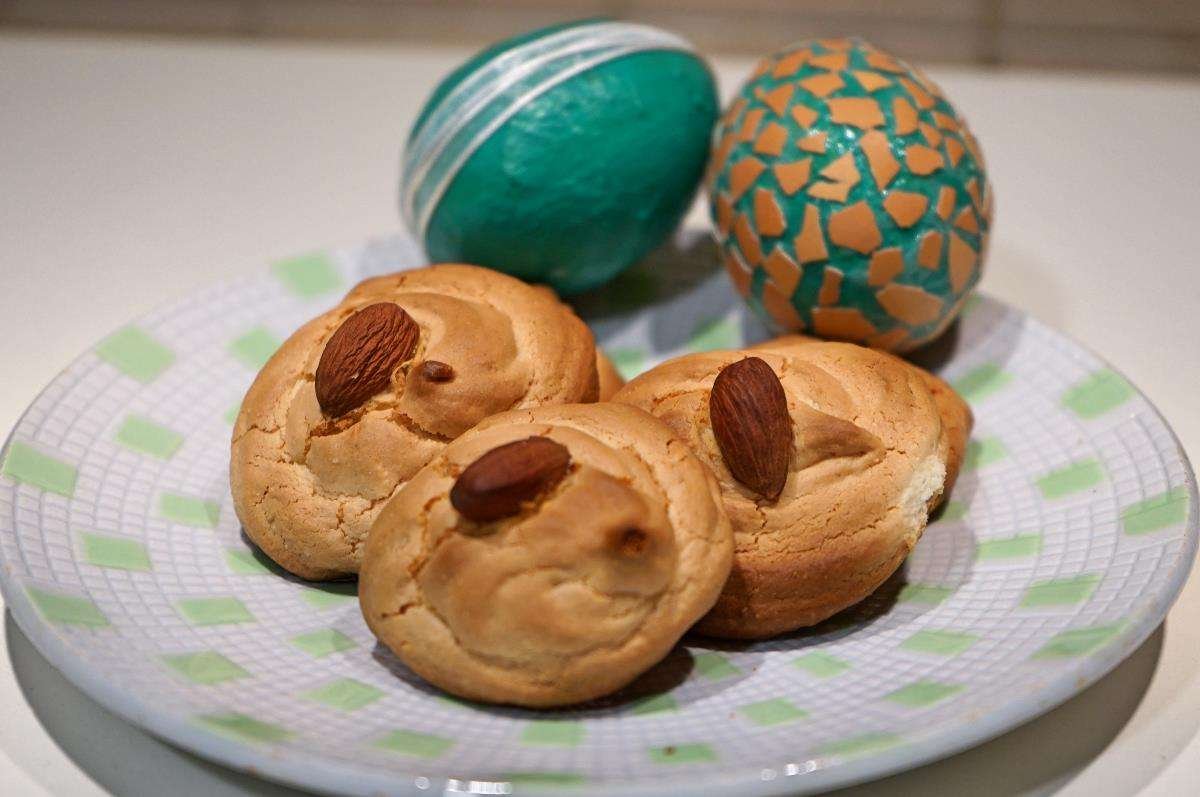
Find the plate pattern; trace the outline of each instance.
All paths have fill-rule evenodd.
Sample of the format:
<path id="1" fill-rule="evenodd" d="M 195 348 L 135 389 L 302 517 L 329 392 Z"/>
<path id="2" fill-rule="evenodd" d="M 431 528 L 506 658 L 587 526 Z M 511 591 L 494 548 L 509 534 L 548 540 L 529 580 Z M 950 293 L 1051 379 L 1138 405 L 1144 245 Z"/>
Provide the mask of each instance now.
<path id="1" fill-rule="evenodd" d="M 34 402 L 13 431 L 0 464 L 0 587 L 18 623 L 53 664 L 109 709 L 198 754 L 315 790 L 352 793 L 514 793 L 569 789 L 574 793 L 787 793 L 831 788 L 911 766 L 978 743 L 1056 705 L 1111 669 L 1150 633 L 1179 592 L 1195 555 L 1197 535 L 1195 481 L 1176 440 L 1154 408 L 1119 374 L 1074 343 L 1017 311 L 985 297 L 973 301 L 941 350 L 927 355 L 971 403 L 978 419 L 960 484 L 901 572 L 864 604 L 810 631 L 750 646 L 691 639 L 624 694 L 586 707 L 549 713 L 475 706 L 452 700 L 423 684 L 374 641 L 360 618 L 353 584 L 309 585 L 281 573 L 242 536 L 227 490 L 228 441 L 238 402 L 258 368 L 293 328 L 330 305 L 363 276 L 421 263 L 413 242 L 399 237 L 274 263 L 267 272 L 174 303 L 111 334 L 69 366 Z M 578 306 L 627 375 L 684 351 L 735 345 L 767 335 L 731 291 L 707 239 L 686 235 Z"/>

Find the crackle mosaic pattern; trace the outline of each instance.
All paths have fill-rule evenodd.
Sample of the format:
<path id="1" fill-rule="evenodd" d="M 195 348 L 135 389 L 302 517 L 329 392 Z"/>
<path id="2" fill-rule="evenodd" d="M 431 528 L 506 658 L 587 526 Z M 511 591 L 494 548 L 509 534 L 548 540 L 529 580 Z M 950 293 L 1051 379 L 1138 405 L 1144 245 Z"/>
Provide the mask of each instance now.
<path id="1" fill-rule="evenodd" d="M 827 39 L 797 44 L 761 62 L 718 124 L 708 176 L 712 215 L 733 283 L 757 311 L 783 329 L 804 330 L 890 349 L 907 350 L 939 334 L 978 281 L 992 216 L 993 199 L 978 142 L 935 83 L 913 68 L 857 39 Z"/>
<path id="2" fill-rule="evenodd" d="M 17 621 L 54 665 L 104 704 L 176 743 L 228 764 L 328 791 L 416 794 L 461 791 L 680 794 L 700 781 L 715 794 L 789 793 L 822 789 L 920 763 L 1008 728 L 1074 693 L 1131 652 L 1159 621 L 1182 583 L 1196 547 L 1195 483 L 1168 428 L 1136 390 L 1096 358 L 1018 312 L 986 298 L 970 303 L 939 370 L 971 400 L 978 424 L 954 498 L 928 530 L 902 572 L 866 603 L 808 632 L 753 645 L 718 645 L 690 639 L 624 694 L 577 709 L 544 713 L 466 705 L 424 685 L 375 642 L 360 618 L 353 584 L 311 585 L 285 575 L 247 543 L 236 522 L 227 489 L 227 450 L 232 414 L 259 364 L 298 324 L 330 305 L 358 278 L 420 262 L 407 239 L 386 239 L 361 247 L 291 259 L 235 284 L 219 286 L 129 324 L 80 357 L 38 397 L 13 432 L 0 464 L 0 585 Z M 737 300 L 703 236 L 687 236 L 578 306 L 628 374 L 682 351 L 738 344 L 766 333 Z"/>

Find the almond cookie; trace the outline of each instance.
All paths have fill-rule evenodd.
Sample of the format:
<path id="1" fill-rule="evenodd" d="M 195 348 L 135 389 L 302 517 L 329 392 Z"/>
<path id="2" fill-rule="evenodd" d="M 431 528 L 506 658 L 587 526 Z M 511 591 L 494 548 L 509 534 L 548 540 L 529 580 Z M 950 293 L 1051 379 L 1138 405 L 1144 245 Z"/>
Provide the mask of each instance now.
<path id="1" fill-rule="evenodd" d="M 403 487 L 371 528 L 358 591 L 364 618 L 375 635 L 417 673 L 436 686 L 467 699 L 539 707 L 577 703 L 616 691 L 665 656 L 683 633 L 713 605 L 729 573 L 733 552 L 732 533 L 714 476 L 664 424 L 632 406 L 600 403 L 519 410 L 491 417 L 449 445 Z"/>
<path id="2" fill-rule="evenodd" d="M 729 638 L 764 638 L 817 623 L 867 597 L 897 569 L 918 540 L 933 509 L 957 471 L 971 423 L 968 407 L 944 382 L 891 355 L 851 344 L 825 342 L 790 336 L 746 350 L 699 353 L 669 361 L 632 380 L 613 400 L 644 408 L 667 423 L 716 474 L 735 533 L 735 565 L 720 600 L 696 628 L 700 633 Z"/>
<path id="3" fill-rule="evenodd" d="M 245 397 L 233 433 L 230 481 L 235 509 L 248 536 L 270 557 L 290 572 L 307 579 L 340 578 L 358 572 L 366 533 L 385 501 L 445 446 L 484 417 L 513 408 L 596 400 L 599 386 L 593 337 L 584 323 L 554 297 L 500 273 L 472 266 L 447 264 L 378 277 L 361 282 L 335 308 L 304 325 L 285 342 L 263 368 Z"/>

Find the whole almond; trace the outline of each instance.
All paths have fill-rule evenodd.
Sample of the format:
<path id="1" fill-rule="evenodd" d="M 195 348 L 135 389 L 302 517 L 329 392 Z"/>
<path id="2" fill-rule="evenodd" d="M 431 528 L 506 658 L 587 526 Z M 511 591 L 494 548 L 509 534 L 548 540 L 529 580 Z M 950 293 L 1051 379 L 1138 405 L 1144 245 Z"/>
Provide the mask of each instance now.
<path id="1" fill-rule="evenodd" d="M 389 386 L 393 371 L 411 357 L 418 343 L 420 328 L 406 311 L 394 303 L 384 302 L 363 307 L 347 318 L 328 340 L 315 372 L 316 397 L 323 412 L 335 418 L 352 411 Z"/>
<path id="2" fill-rule="evenodd" d="M 571 462 L 569 451 L 557 442 L 541 435 L 503 444 L 483 454 L 461 473 L 450 491 L 450 500 L 455 509 L 470 520 L 487 522 L 518 514 L 523 503 L 533 500 L 558 484 L 567 474 Z"/>
<path id="3" fill-rule="evenodd" d="M 749 357 L 725 367 L 716 377 L 710 395 L 710 418 L 713 432 L 725 463 L 736 480 L 761 496 L 773 500 L 779 496 L 786 482 L 794 437 L 794 432 L 783 387 L 778 377 L 765 361 L 757 357 Z"/>

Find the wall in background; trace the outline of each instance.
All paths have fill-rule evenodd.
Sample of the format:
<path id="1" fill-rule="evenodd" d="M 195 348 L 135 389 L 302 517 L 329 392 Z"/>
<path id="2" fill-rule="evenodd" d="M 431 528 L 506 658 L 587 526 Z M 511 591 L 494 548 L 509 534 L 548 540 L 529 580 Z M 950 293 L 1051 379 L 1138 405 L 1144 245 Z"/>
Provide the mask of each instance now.
<path id="1" fill-rule="evenodd" d="M 482 0 L 131 0 L 0 0 L 0 27 L 39 28 L 256 38 L 357 39 L 406 43 L 483 43 L 550 22 L 599 15 L 646 21 L 679 31 L 707 51 L 760 53 L 810 35 L 859 34 L 914 61 L 1121 70 L 1146 70 L 1200 73 L 1200 0 L 818 0 Z"/>

